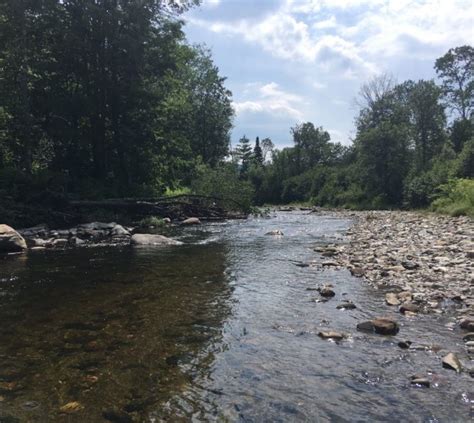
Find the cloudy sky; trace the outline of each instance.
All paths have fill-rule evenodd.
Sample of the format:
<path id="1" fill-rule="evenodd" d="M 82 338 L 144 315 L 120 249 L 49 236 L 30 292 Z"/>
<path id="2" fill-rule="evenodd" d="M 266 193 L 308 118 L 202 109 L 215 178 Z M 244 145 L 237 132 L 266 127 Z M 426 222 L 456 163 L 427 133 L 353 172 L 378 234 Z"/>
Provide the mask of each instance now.
<path id="1" fill-rule="evenodd" d="M 408 79 L 429 79 L 435 76 L 433 66 L 435 59 L 445 53 L 449 48 L 474 42 L 474 0 L 229 0 L 204 0 L 203 5 L 185 15 L 187 36 L 192 42 L 208 44 L 222 75 L 227 76 L 227 87 L 232 91 L 236 114 L 232 139 L 235 143 L 244 134 L 252 139 L 256 136 L 269 137 L 280 147 L 291 144 L 289 128 L 299 122 L 309 121 L 328 130 L 333 140 L 347 144 L 354 135 L 353 122 L 357 111 L 353 103 L 361 84 L 380 72 L 391 72 L 399 82 Z"/>

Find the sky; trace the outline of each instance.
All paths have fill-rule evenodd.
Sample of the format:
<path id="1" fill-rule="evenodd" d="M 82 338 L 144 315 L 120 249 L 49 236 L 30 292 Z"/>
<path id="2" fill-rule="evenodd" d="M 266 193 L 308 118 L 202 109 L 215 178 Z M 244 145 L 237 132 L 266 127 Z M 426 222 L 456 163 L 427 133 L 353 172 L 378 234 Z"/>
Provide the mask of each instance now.
<path id="1" fill-rule="evenodd" d="M 226 86 L 232 91 L 235 114 L 232 140 L 234 145 L 245 134 L 249 139 L 270 137 L 278 148 L 292 145 L 290 128 L 300 123 L 309 121 L 329 131 L 332 141 L 350 144 L 355 135 L 354 119 L 358 112 L 355 101 L 361 85 L 377 75 L 390 72 L 398 82 L 435 78 L 434 61 L 453 47 L 474 43 L 474 0 L 220 0 L 204 0 L 202 5 L 184 14 L 186 36 L 193 43 L 204 43 L 210 48 L 221 75 L 227 77 Z"/>

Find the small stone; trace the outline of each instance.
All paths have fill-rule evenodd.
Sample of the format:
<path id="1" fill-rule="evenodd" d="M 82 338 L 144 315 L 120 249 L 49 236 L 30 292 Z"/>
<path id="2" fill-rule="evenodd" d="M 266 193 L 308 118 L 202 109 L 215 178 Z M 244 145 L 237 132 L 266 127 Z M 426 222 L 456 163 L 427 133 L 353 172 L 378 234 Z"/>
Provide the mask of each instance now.
<path id="1" fill-rule="evenodd" d="M 340 304 L 336 307 L 337 309 L 350 310 L 355 309 L 357 308 L 355 304 L 350 301 L 348 301 Z"/>
<path id="2" fill-rule="evenodd" d="M 460 324 L 461 329 L 467 330 L 470 332 L 474 332 L 474 320 L 469 319 L 465 319 L 461 321 Z"/>
<path id="3" fill-rule="evenodd" d="M 333 331 L 322 331 L 318 333 L 318 336 L 324 339 L 328 339 L 341 340 L 345 338 L 345 335 L 341 333 Z"/>
<path id="4" fill-rule="evenodd" d="M 328 298 L 333 297 L 335 296 L 335 292 L 330 288 L 326 286 L 319 289 L 319 292 L 322 297 Z"/>
<path id="5" fill-rule="evenodd" d="M 392 306 L 396 306 L 400 304 L 400 302 L 395 293 L 387 293 L 385 296 L 385 301 L 388 305 Z"/>
<path id="6" fill-rule="evenodd" d="M 461 372 L 462 366 L 459 360 L 455 354 L 453 353 L 448 353 L 442 360 L 443 367 L 446 368 L 454 370 L 457 372 Z"/>
<path id="7" fill-rule="evenodd" d="M 370 321 L 362 322 L 357 325 L 357 330 L 365 332 L 374 332 L 378 334 L 387 335 L 394 335 L 399 332 L 399 327 L 397 323 L 391 319 L 385 318 L 377 318 Z"/>
<path id="8" fill-rule="evenodd" d="M 402 264 L 403 267 L 408 270 L 413 270 L 418 268 L 420 266 L 417 263 L 409 261 L 403 261 Z"/>
<path id="9" fill-rule="evenodd" d="M 169 224 L 171 223 L 171 219 L 169 217 L 165 217 L 163 220 L 163 223 Z"/>
<path id="10" fill-rule="evenodd" d="M 411 377 L 411 384 L 423 387 L 425 387 L 429 388 L 430 386 L 430 381 L 426 378 L 416 375 Z"/>
<path id="11" fill-rule="evenodd" d="M 339 264 L 335 261 L 327 260 L 322 262 L 322 266 L 327 267 L 337 267 Z"/>
<path id="12" fill-rule="evenodd" d="M 398 333 L 399 329 L 399 328 L 398 324 L 394 321 L 390 319 L 386 318 L 378 318 L 373 320 L 372 319 L 373 326 L 374 324 L 374 329 L 376 333 L 386 335 L 394 335 Z"/>
<path id="13" fill-rule="evenodd" d="M 470 341 L 474 341 L 474 332 L 471 332 L 467 333 L 467 334 L 463 336 L 463 340 L 466 342 Z"/>
<path id="14" fill-rule="evenodd" d="M 410 303 L 406 303 L 399 307 L 399 309 L 400 313 L 405 314 L 408 312 L 411 313 L 418 313 L 420 308 L 416 304 Z"/>
<path id="15" fill-rule="evenodd" d="M 352 276 L 359 277 L 363 277 L 365 273 L 364 269 L 363 269 L 359 267 L 353 267 L 349 269 Z"/>
<path id="16" fill-rule="evenodd" d="M 403 349 L 409 349 L 412 343 L 411 341 L 400 341 L 399 343 L 398 341 L 398 346 Z"/>
<path id="17" fill-rule="evenodd" d="M 66 404 L 61 407 L 60 406 L 60 411 L 63 413 L 71 414 L 79 411 L 83 409 L 84 407 L 78 402 L 77 401 L 73 401 Z"/>

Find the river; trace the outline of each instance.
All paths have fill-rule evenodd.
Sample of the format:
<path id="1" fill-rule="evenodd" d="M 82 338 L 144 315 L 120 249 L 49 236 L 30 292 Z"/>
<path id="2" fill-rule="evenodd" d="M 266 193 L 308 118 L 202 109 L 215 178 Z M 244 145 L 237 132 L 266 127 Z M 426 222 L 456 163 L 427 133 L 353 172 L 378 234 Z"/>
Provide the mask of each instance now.
<path id="1" fill-rule="evenodd" d="M 472 418 L 472 380 L 467 373 L 458 374 L 441 366 L 441 357 L 448 351 L 462 350 L 462 338 L 450 328 L 448 316 L 404 317 L 384 304 L 384 296 L 347 271 L 296 265 L 322 259 L 313 249 L 317 244 L 344 242 L 344 233 L 351 225 L 350 219 L 297 212 L 278 212 L 270 218 L 259 218 L 168 230 L 184 245 L 160 248 L 106 247 L 56 251 L 31 251 L 24 255 L 0 258 L 0 422 L 105 422 L 104 416 L 114 421 L 159 422 L 215 421 L 222 422 L 363 422 L 386 421 L 427 422 L 465 422 Z M 394 338 L 357 332 L 356 323 L 381 315 L 395 316 L 402 328 Z M 315 302 L 318 292 L 310 289 L 331 282 L 337 295 L 326 302 Z M 319 330 L 336 330 L 349 334 L 349 338 L 337 343 L 317 337 Z M 418 374 L 431 378 L 431 388 L 410 386 L 410 376 Z M 396 345 L 401 340 L 413 340 L 421 349 L 403 350 Z M 358 307 L 354 310 L 340 310 L 335 307 L 344 300 L 352 300 Z M 65 415 L 59 408 L 71 402 L 77 403 L 75 411 Z M 264 235 L 278 228 L 285 236 Z"/>

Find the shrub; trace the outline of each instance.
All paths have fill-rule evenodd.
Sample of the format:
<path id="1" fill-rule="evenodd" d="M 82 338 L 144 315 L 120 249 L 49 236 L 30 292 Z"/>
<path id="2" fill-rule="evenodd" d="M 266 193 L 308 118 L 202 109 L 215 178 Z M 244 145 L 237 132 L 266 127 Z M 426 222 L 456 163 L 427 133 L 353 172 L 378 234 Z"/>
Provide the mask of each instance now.
<path id="1" fill-rule="evenodd" d="M 437 197 L 432 203 L 431 208 L 435 211 L 453 216 L 466 215 L 474 217 L 474 179 L 452 179 L 446 184 L 441 185 L 438 189 Z"/>

